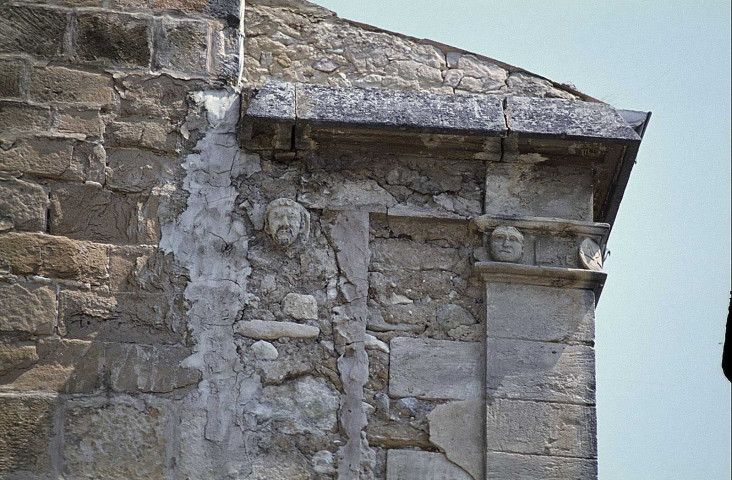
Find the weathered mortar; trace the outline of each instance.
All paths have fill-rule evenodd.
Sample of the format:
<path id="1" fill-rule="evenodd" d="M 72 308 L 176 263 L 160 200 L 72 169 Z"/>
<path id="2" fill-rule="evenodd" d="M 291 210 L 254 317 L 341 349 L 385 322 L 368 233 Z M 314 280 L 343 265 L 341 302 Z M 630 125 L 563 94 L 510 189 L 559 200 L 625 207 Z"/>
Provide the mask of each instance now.
<path id="1" fill-rule="evenodd" d="M 594 418 L 594 304 L 604 276 L 586 270 L 576 252 L 586 237 L 603 246 L 610 227 L 597 219 L 615 170 L 602 162 L 638 147 L 632 129 L 607 105 L 572 102 L 549 104 L 559 120 L 532 113 L 548 104 L 514 98 L 592 100 L 573 89 L 479 55 L 345 21 L 319 6 L 297 0 L 261 0 L 242 5 L 238 0 L 40 0 L 0 5 L 0 478 L 239 479 L 596 478 Z M 524 250 L 516 264 L 494 266 L 487 248 L 491 232 L 505 224 L 523 232 Z M 271 80 L 290 82 L 257 113 L 256 102 Z M 534 135 L 548 135 L 577 117 L 579 124 L 556 138 L 532 144 Z M 333 92 L 325 86 L 380 88 Z M 278 231 L 279 221 L 298 228 Z M 487 115 L 470 119 L 474 107 Z M 622 141 L 604 144 L 603 134 Z"/>

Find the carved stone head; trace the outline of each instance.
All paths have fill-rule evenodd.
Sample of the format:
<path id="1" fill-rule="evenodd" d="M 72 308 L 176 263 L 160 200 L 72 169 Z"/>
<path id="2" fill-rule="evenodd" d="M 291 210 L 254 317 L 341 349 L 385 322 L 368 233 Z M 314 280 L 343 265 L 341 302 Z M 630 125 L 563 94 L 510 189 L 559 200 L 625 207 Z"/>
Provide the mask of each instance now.
<path id="1" fill-rule="evenodd" d="M 264 230 L 276 243 L 282 247 L 288 247 L 295 243 L 299 236 L 302 241 L 308 241 L 310 230 L 310 215 L 305 208 L 298 203 L 292 200 L 284 198 L 279 198 L 269 203 L 266 208 Z"/>
<path id="2" fill-rule="evenodd" d="M 499 226 L 494 229 L 490 237 L 489 246 L 491 257 L 494 261 L 505 262 L 517 262 L 521 259 L 523 252 L 524 238 L 520 231 L 514 227 L 506 226 Z"/>

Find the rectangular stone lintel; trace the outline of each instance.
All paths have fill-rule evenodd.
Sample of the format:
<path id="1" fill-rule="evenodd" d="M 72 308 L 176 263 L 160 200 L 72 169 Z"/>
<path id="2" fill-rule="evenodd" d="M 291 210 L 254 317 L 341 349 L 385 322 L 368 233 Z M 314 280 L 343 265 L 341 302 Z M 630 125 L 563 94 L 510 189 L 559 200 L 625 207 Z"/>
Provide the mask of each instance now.
<path id="1" fill-rule="evenodd" d="M 599 298 L 607 276 L 605 272 L 568 268 L 524 265 L 512 263 L 494 262 L 477 262 L 474 267 L 475 271 L 486 281 L 498 283 L 516 283 L 574 289 L 592 290 L 595 294 L 596 302 Z"/>

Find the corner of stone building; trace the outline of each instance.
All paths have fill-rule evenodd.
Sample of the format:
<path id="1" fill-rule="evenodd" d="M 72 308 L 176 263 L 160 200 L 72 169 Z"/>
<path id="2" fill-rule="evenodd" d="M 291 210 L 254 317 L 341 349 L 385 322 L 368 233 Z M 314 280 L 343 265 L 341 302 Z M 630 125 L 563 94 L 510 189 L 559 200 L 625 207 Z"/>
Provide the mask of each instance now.
<path id="1" fill-rule="evenodd" d="M 594 402 L 594 303 L 599 274 L 561 273 L 549 282 L 532 268 L 586 269 L 598 252 L 576 253 L 585 237 L 602 246 L 609 227 L 593 222 L 592 176 L 583 169 L 546 166 L 558 146 L 528 154 L 518 138 L 410 131 L 402 145 L 391 131 L 376 134 L 388 148 L 364 149 L 375 133 L 356 125 L 352 144 L 339 143 L 342 132 L 319 127 L 297 108 L 297 102 L 320 87 L 416 96 L 399 98 L 450 104 L 456 95 L 502 107 L 497 123 L 506 126 L 507 97 L 520 96 L 550 101 L 594 101 L 573 89 L 480 55 L 345 20 L 328 10 L 303 0 L 41 0 L 0 4 L 0 360 L 0 476 L 44 478 L 177 479 L 351 479 L 504 478 L 520 470 L 526 478 L 595 477 Z M 290 89 L 292 116 L 248 144 L 243 137 L 250 101 L 274 81 Z M 490 233 L 504 223 L 522 231 L 523 253 L 511 267 L 490 265 Z M 597 159 L 621 149 L 577 141 L 566 154 Z M 528 425 L 516 437 L 515 424 Z"/>

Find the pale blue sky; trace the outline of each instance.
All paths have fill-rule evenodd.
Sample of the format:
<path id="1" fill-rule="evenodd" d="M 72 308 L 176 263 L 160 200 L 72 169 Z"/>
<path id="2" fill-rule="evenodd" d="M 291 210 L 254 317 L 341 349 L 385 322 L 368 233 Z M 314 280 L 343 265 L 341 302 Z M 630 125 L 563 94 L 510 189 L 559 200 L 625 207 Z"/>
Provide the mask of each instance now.
<path id="1" fill-rule="evenodd" d="M 516 65 L 557 81 L 573 83 L 583 92 L 621 108 L 653 111 L 652 118 L 610 239 L 611 255 L 605 266 L 609 276 L 597 313 L 598 404 L 600 476 L 601 480 L 730 480 L 730 386 L 719 369 L 730 284 L 730 2 L 694 1 L 649 2 L 637 1 L 575 1 L 317 0 L 340 16 L 421 38 L 429 38 Z"/>

